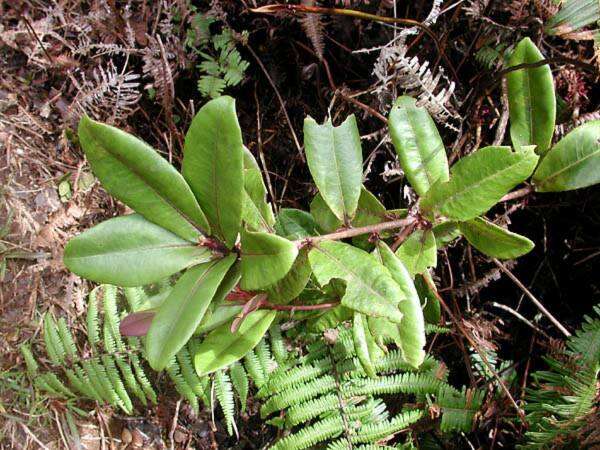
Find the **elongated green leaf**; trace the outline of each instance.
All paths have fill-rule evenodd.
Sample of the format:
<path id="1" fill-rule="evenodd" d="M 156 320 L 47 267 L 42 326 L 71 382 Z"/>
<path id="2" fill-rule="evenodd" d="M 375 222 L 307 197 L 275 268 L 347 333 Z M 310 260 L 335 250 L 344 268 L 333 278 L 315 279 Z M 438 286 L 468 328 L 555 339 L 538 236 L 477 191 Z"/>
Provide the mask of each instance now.
<path id="1" fill-rule="evenodd" d="M 277 234 L 291 240 L 299 240 L 310 236 L 314 236 L 318 234 L 316 227 L 318 226 L 310 213 L 296 209 L 285 208 L 280 210 L 276 220 L 275 227 Z"/>
<path id="2" fill-rule="evenodd" d="M 429 283 L 434 286 L 433 280 L 429 272 L 424 272 L 426 273 L 415 275 L 415 287 L 420 297 L 423 310 L 423 314 L 426 322 L 433 324 L 439 324 L 441 317 L 441 306 L 437 297 L 434 291 L 432 291 L 425 279 L 428 279 Z"/>
<path id="3" fill-rule="evenodd" d="M 290 270 L 282 279 L 265 289 L 268 295 L 269 300 L 273 303 L 283 304 L 288 303 L 299 295 L 307 284 L 310 278 L 311 272 L 311 268 L 308 259 L 308 252 L 303 248 L 299 253 Z"/>
<path id="4" fill-rule="evenodd" d="M 388 270 L 372 255 L 362 250 L 340 242 L 323 242 L 309 252 L 309 260 L 315 276 L 320 285 L 324 286 L 332 279 L 341 279 L 346 281 L 346 291 L 341 300 L 342 305 L 354 310 L 370 316 L 385 317 L 394 322 L 400 323 L 402 315 L 397 306 L 405 297 L 398 285 L 392 278 Z"/>
<path id="5" fill-rule="evenodd" d="M 432 231 L 433 231 L 436 243 L 438 249 L 442 248 L 449 244 L 461 235 L 461 232 L 459 226 L 459 222 L 453 221 L 445 221 L 433 227 Z"/>
<path id="6" fill-rule="evenodd" d="M 367 324 L 367 319 L 361 314 L 355 312 L 353 320 L 353 340 L 356 353 L 361 364 L 367 375 L 373 378 L 377 377 L 373 362 L 371 352 L 376 346 Z"/>
<path id="7" fill-rule="evenodd" d="M 515 152 L 509 147 L 485 147 L 461 159 L 451 169 L 451 176 L 448 182 L 438 183 L 431 188 L 421 201 L 421 208 L 425 211 L 436 211 L 452 219 L 463 221 L 469 220 L 486 212 L 504 195 L 511 189 L 528 178 L 537 164 L 538 158 L 532 147 L 523 147 L 521 151 Z"/>
<path id="8" fill-rule="evenodd" d="M 268 231 L 272 232 L 275 219 L 271 206 L 266 200 L 267 191 L 262 176 L 259 166 L 253 156 L 248 149 L 244 147 L 244 203 L 242 217 L 243 221 L 253 230 L 258 231 Z"/>
<path id="9" fill-rule="evenodd" d="M 430 230 L 416 230 L 401 245 L 396 252 L 397 256 L 404 265 L 412 277 L 416 275 L 424 272 L 430 267 L 435 267 L 437 264 L 437 248 L 434 233 Z"/>
<path id="10" fill-rule="evenodd" d="M 276 315 L 276 311 L 262 310 L 252 312 L 246 317 L 239 328 L 235 333 L 231 333 L 229 323 L 221 326 L 209 333 L 196 350 L 194 357 L 195 368 L 199 376 L 203 376 L 229 365 L 243 357 L 258 344 L 261 339 L 268 330 Z"/>
<path id="11" fill-rule="evenodd" d="M 231 246 L 235 243 L 240 227 L 244 198 L 243 146 L 241 132 L 236 115 L 234 99 L 224 96 L 210 101 L 201 108 L 194 118 L 186 135 L 182 172 L 204 211 L 216 235 L 224 239 L 227 245 Z"/>
<path id="12" fill-rule="evenodd" d="M 316 318 L 310 319 L 307 322 L 307 327 L 309 331 L 320 333 L 328 329 L 335 328 L 342 322 L 352 319 L 354 313 L 352 310 L 341 305 L 336 306 L 327 310 Z M 369 316 L 369 319 L 375 319 L 375 318 Z M 382 318 L 376 318 L 377 319 L 386 320 Z"/>
<path id="13" fill-rule="evenodd" d="M 469 221 L 460 223 L 460 228 L 463 234 L 470 244 L 478 250 L 491 257 L 502 259 L 512 259 L 523 255 L 531 251 L 535 244 L 527 238 L 518 234 L 513 233 L 482 218 L 477 218 Z"/>
<path id="14" fill-rule="evenodd" d="M 64 263 L 73 272 L 85 278 L 101 283 L 106 283 L 128 287 L 138 286 L 159 281 L 188 267 L 208 261 L 211 257 L 211 252 L 207 249 L 193 244 L 145 219 L 140 215 L 135 214 L 114 218 L 97 225 L 70 240 L 65 248 Z"/>
<path id="15" fill-rule="evenodd" d="M 180 236 L 191 241 L 197 240 L 201 231 L 209 234 L 210 228 L 204 214 L 182 176 L 164 159 L 146 143 L 131 135 L 118 129 L 92 120 L 84 115 L 79 124 L 78 131 L 80 142 L 94 173 L 109 193 L 129 206 L 147 219 Z"/>
<path id="16" fill-rule="evenodd" d="M 255 290 L 267 287 L 280 280 L 288 273 L 294 262 L 298 253 L 298 249 L 293 242 L 274 234 L 270 234 L 261 232 L 255 232 L 243 231 L 241 241 L 242 248 L 241 261 L 241 266 L 242 276 L 240 286 L 245 290 Z"/>
<path id="17" fill-rule="evenodd" d="M 419 297 L 411 276 L 409 272 L 400 260 L 383 241 L 378 241 L 377 252 L 386 268 L 390 271 L 392 277 L 400 287 L 406 296 L 406 300 L 400 302 L 398 306 L 403 315 L 402 320 L 399 325 L 400 341 L 396 343 L 401 349 L 404 359 L 410 364 L 415 367 L 419 367 L 423 362 L 425 355 L 424 347 L 426 342 L 424 318 Z"/>
<path id="18" fill-rule="evenodd" d="M 360 195 L 355 215 L 351 222 L 354 227 L 359 227 L 379 223 L 386 220 L 386 208 L 376 197 L 363 186 Z M 343 222 L 336 217 L 328 207 L 320 193 L 318 193 L 311 203 L 310 208 L 312 215 L 322 231 L 326 233 L 332 232 L 343 226 Z"/>
<path id="19" fill-rule="evenodd" d="M 168 365 L 172 357 L 185 345 L 200 323 L 220 284 L 235 260 L 235 256 L 231 255 L 223 259 L 212 261 L 188 270 L 177 282 L 170 294 L 160 308 L 153 320 L 146 338 L 146 350 L 148 362 L 154 370 L 162 370 Z"/>
<path id="20" fill-rule="evenodd" d="M 553 192 L 573 190 L 600 183 L 600 121 L 592 121 L 578 127 L 569 133 L 551 149 L 540 163 L 533 176 L 536 191 L 543 192 Z"/>
<path id="21" fill-rule="evenodd" d="M 550 149 L 556 118 L 556 104 L 554 86 L 551 70 L 548 64 L 539 67 L 518 69 L 507 74 L 507 81 L 510 121 L 510 133 L 513 145 L 517 149 L 524 146 L 537 145 L 536 152 L 542 155 Z M 535 62 L 545 59 L 533 42 L 528 38 L 524 38 L 516 47 L 509 60 L 508 67 Z"/>
<path id="22" fill-rule="evenodd" d="M 433 120 L 425 108 L 417 106 L 414 98 L 407 96 L 398 98 L 390 113 L 388 124 L 392 141 L 398 155 L 401 166 L 410 184 L 421 197 L 428 191 L 430 187 L 438 181 L 447 181 L 449 177 L 448 162 L 444 145 L 437 128 Z"/>
<path id="23" fill-rule="evenodd" d="M 320 126 L 312 117 L 307 117 L 304 122 L 304 139 L 307 162 L 315 182 L 326 203 L 337 218 L 342 221 L 349 221 L 354 215 L 358 202 L 362 181 L 362 152 L 359 133 L 354 115 L 350 115 L 340 126 L 334 127 L 330 119 Z"/>

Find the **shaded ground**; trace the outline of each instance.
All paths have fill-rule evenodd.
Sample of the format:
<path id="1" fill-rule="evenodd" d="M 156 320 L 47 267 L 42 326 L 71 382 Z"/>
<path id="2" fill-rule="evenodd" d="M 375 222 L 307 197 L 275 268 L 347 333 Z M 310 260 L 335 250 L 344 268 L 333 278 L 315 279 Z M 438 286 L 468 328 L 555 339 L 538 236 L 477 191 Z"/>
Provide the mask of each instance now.
<path id="1" fill-rule="evenodd" d="M 3 278 L 0 287 L 1 416 L 0 439 L 4 448 L 61 448 L 73 433 L 63 406 L 44 397 L 31 397 L 17 345 L 25 341 L 39 345 L 41 319 L 46 310 L 67 318 L 72 327 L 80 329 L 89 283 L 65 271 L 61 261 L 62 248 L 69 238 L 103 219 L 126 211 L 105 193 L 92 174 L 77 144 L 74 129 L 82 111 L 141 136 L 177 165 L 183 131 L 203 100 L 196 89 L 195 56 L 184 50 L 188 17 L 194 13 L 188 8 L 177 14 L 180 1 L 81 2 L 68 0 L 59 2 L 26 1 L 0 4 L 0 160 Z M 352 51 L 384 45 L 395 37 L 393 28 L 339 17 L 323 18 L 324 63 L 319 61 L 315 47 L 296 18 L 255 16 L 246 12 L 244 2 L 214 2 L 213 8 L 235 31 L 250 30 L 248 46 L 239 50 L 250 64 L 245 83 L 226 92 L 235 97 L 246 144 L 259 159 L 269 184 L 270 196 L 276 205 L 306 208 L 315 192 L 302 155 L 302 121 L 307 114 L 321 121 L 329 112 L 336 121 L 352 112 L 358 116 L 365 158 L 365 184 L 391 209 L 406 204 L 405 185 L 378 113 L 386 114 L 391 99 L 404 92 L 402 73 L 382 88 L 380 77 L 372 73 L 380 52 L 356 53 Z M 489 2 L 487 9 L 474 11 L 475 2 L 443 2 L 448 11 L 431 25 L 457 75 L 456 81 L 430 38 L 418 32 L 407 40 L 408 55 L 446 69 L 435 93 L 454 84 L 454 96 L 440 104 L 451 127 L 439 127 L 453 160 L 504 135 L 500 84 L 493 84 L 500 62 L 482 66 L 475 54 L 483 45 L 512 44 L 526 34 L 532 35 L 548 56 L 562 56 L 593 64 L 592 44 L 542 36 L 539 23 L 551 14 L 551 2 Z M 494 211 L 516 231 L 536 241 L 536 250 L 518 261 L 513 272 L 572 330 L 600 299 L 597 271 L 599 254 L 600 188 L 567 194 L 535 196 Z M 537 311 L 510 280 L 482 282 L 496 268 L 461 242 L 442 255 L 441 286 L 465 319 L 478 323 L 496 322 L 498 329 L 487 338 L 498 343 L 500 356 L 514 361 L 521 378 L 538 363 L 545 339 L 505 311 L 492 306 L 492 300 L 509 306 L 533 321 Z M 96 448 L 113 437 L 120 440 L 123 427 L 145 432 L 144 445 L 170 430 L 177 401 L 166 389 L 163 406 L 130 421 L 101 408 L 86 419 L 76 419 L 79 433 L 87 448 Z M 576 117 L 597 111 L 599 93 L 592 90 L 597 74 L 564 65 L 554 67 L 558 91 L 564 101 L 562 123 L 568 127 Z M 197 447 L 256 448 L 262 440 L 256 420 L 250 417 L 238 444 L 206 426 L 210 416 L 192 419 L 183 406 L 177 430 L 193 430 Z M 445 352 L 459 383 L 469 383 L 459 346 L 452 338 L 438 340 L 434 351 Z M 398 16 L 425 19 L 432 5 L 429 1 L 399 7 Z M 473 441 L 487 448 L 486 431 L 500 426 L 491 419 Z M 376 3 L 363 8 L 389 16 L 393 11 Z M 538 324 L 554 338 L 560 335 L 541 317 Z M 195 1 L 203 12 L 209 5 Z M 506 405 L 498 405 L 498 415 L 507 409 Z"/>

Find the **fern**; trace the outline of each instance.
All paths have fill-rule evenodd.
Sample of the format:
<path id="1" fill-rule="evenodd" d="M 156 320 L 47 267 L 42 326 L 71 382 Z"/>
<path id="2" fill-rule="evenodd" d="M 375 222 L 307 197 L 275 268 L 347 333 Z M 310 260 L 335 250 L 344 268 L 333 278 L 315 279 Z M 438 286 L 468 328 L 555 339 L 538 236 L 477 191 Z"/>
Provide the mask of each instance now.
<path id="1" fill-rule="evenodd" d="M 378 377 L 372 378 L 368 377 L 357 358 L 350 330 L 340 327 L 337 331 L 337 340 L 331 345 L 321 339 L 306 346 L 307 352 L 302 358 L 290 357 L 278 362 L 279 366 L 269 374 L 256 395 L 265 399 L 260 411 L 262 418 L 273 416 L 268 422 L 291 432 L 274 444 L 273 449 L 302 449 L 316 446 L 334 449 L 363 448 L 385 448 L 376 445 L 379 441 L 388 439 L 404 430 L 428 414 L 421 401 L 430 396 L 441 413 L 440 427 L 441 431 L 461 431 L 471 427 L 482 402 L 484 393 L 479 391 L 459 391 L 446 383 L 440 373 L 441 364 L 431 357 L 426 358 L 419 371 L 411 367 L 402 359 L 400 350 L 392 350 L 374 364 Z M 377 396 L 394 394 L 412 406 L 391 418 L 386 404 Z"/>
<path id="2" fill-rule="evenodd" d="M 598 376 L 600 372 L 600 304 L 594 308 L 594 317 L 586 316 L 580 329 L 567 340 L 567 347 L 554 358 L 545 358 L 550 370 L 536 372 L 532 373 L 533 387 L 528 389 L 527 403 L 525 407 L 530 428 L 525 435 L 526 441 L 520 448 L 552 448 L 558 445 L 576 448 L 583 442 L 583 431 L 588 421 L 593 421 L 597 406 L 597 400 L 600 390 L 598 383 Z"/>
<path id="3" fill-rule="evenodd" d="M 191 18 L 191 26 L 188 30 L 186 44 L 188 48 L 200 58 L 200 62 L 197 67 L 201 74 L 198 81 L 198 90 L 205 97 L 215 98 L 221 95 L 225 88 L 235 86 L 242 82 L 249 64 L 242 57 L 236 48 L 236 41 L 247 39 L 247 33 L 243 33 L 239 38 L 230 28 L 225 26 L 219 34 L 211 34 L 209 26 L 217 20 L 209 15 L 197 13 Z"/>
<path id="4" fill-rule="evenodd" d="M 225 371 L 219 369 L 214 375 L 213 383 L 216 397 L 221 407 L 226 423 L 228 434 L 232 436 L 234 429 L 237 436 L 237 428 L 234 417 L 234 398 L 231 380 Z"/>

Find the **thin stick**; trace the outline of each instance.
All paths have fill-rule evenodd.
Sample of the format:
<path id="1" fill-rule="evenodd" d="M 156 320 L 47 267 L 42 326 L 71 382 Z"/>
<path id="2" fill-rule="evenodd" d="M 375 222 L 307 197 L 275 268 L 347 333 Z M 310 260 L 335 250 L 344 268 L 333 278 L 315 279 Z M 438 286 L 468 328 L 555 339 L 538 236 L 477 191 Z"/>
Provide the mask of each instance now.
<path id="1" fill-rule="evenodd" d="M 514 316 L 523 322 L 536 331 L 540 333 L 549 338 L 548 334 L 538 327 L 531 322 L 518 312 L 515 310 L 505 305 L 496 302 L 492 302 L 492 306 L 506 311 Z"/>
<path id="2" fill-rule="evenodd" d="M 280 104 L 283 113 L 285 117 L 292 136 L 297 149 L 300 156 L 303 162 L 305 161 L 304 156 L 302 151 L 302 147 L 295 132 L 285 106 L 285 104 L 274 82 L 270 76 L 266 68 L 258 56 L 248 44 L 246 47 L 252 55 L 261 68 L 270 85 L 272 86 Z"/>
<path id="3" fill-rule="evenodd" d="M 339 240 L 353 237 L 365 234 L 376 233 L 387 230 L 401 228 L 414 225 L 417 221 L 417 218 L 413 217 L 409 217 L 407 218 L 354 228 L 350 228 L 328 234 L 306 238 L 295 241 L 296 245 L 299 247 L 303 247 L 307 245 L 313 245 L 321 241 L 334 240 Z"/>
<path id="4" fill-rule="evenodd" d="M 501 388 L 514 407 L 522 421 L 526 421 L 524 412 L 518 405 L 512 396 L 502 379 L 489 362 L 485 354 L 480 350 L 478 345 L 474 339 L 452 312 L 438 292 L 436 287 L 428 277 L 423 277 L 426 283 L 434 294 L 446 312 L 478 354 L 488 369 L 493 375 L 501 386 Z"/>
<path id="5" fill-rule="evenodd" d="M 28 30 L 34 37 L 42 49 L 45 55 L 48 59 L 51 65 L 53 65 L 54 61 L 51 55 L 50 55 L 42 42 L 34 29 L 27 18 L 25 16 L 21 16 Z"/>
<path id="6" fill-rule="evenodd" d="M 529 297 L 534 304 L 566 337 L 570 337 L 571 333 L 547 310 L 544 306 L 523 284 L 519 279 L 498 260 L 494 258 L 493 261 L 499 269 L 503 272 L 523 291 L 525 295 Z"/>
<path id="7" fill-rule="evenodd" d="M 534 192 L 534 190 L 533 186 L 529 185 L 525 187 L 509 193 L 502 197 L 499 201 L 500 202 L 505 202 L 513 200 L 519 198 L 524 197 Z"/>
<path id="8" fill-rule="evenodd" d="M 292 311 L 290 312 L 299 311 L 313 311 L 317 310 L 330 309 L 335 307 L 339 305 L 339 302 L 326 303 L 310 305 L 285 305 L 273 304 L 265 301 L 260 305 L 260 309 L 267 309 L 279 311 Z"/>

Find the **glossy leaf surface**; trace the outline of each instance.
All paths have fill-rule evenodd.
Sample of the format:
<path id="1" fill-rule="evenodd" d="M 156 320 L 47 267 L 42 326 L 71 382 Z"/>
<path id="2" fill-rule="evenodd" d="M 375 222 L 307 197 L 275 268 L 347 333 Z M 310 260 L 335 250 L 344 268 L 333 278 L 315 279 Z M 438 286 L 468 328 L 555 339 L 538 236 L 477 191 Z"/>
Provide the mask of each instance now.
<path id="1" fill-rule="evenodd" d="M 438 249 L 442 248 L 449 244 L 461 235 L 461 232 L 459 226 L 459 222 L 451 221 L 446 221 L 436 225 L 432 228 Z"/>
<path id="2" fill-rule="evenodd" d="M 353 320 L 353 327 L 352 327 L 354 347 L 358 358 L 367 375 L 373 378 L 377 376 L 372 359 L 377 359 L 372 354 L 377 346 L 367 325 L 367 317 L 366 317 L 359 313 L 354 313 Z M 382 354 L 381 350 L 378 351 Z"/>
<path id="3" fill-rule="evenodd" d="M 377 248 L 377 252 L 382 261 L 383 265 L 389 270 L 394 280 L 400 287 L 406 296 L 406 300 L 401 301 L 398 306 L 403 315 L 399 328 L 400 340 L 398 344 L 406 361 L 414 367 L 419 367 L 423 361 L 425 356 L 424 346 L 426 342 L 425 331 L 424 318 L 419 297 L 413 282 L 411 275 L 402 262 L 383 241 L 379 241 Z"/>
<path id="4" fill-rule="evenodd" d="M 272 285 L 265 288 L 269 301 L 273 303 L 283 304 L 288 303 L 299 295 L 307 284 L 310 278 L 312 271 L 308 259 L 308 253 L 306 249 L 301 249 L 291 268 L 283 278 Z"/>
<path id="5" fill-rule="evenodd" d="M 399 324 L 403 316 L 397 306 L 405 297 L 398 285 L 392 278 L 389 272 L 373 255 L 344 243 L 336 242 L 323 242 L 309 252 L 309 260 L 315 276 L 320 285 L 324 287 L 331 279 L 340 279 L 346 281 L 346 288 L 345 293 L 341 300 L 341 304 L 349 308 L 370 316 L 384 317 Z"/>
<path id="6" fill-rule="evenodd" d="M 463 234 L 469 243 L 478 250 L 490 257 L 502 259 L 512 259 L 523 255 L 531 251 L 535 244 L 527 238 L 492 223 L 482 218 L 477 218 L 460 224 L 460 228 Z"/>
<path id="7" fill-rule="evenodd" d="M 556 104 L 554 86 L 551 70 L 548 64 L 539 67 L 518 69 L 506 75 L 507 82 L 510 120 L 510 133 L 513 145 L 516 148 L 531 145 L 537 145 L 536 152 L 543 155 L 547 152 L 551 144 L 556 118 Z M 545 59 L 533 42 L 528 38 L 523 38 L 516 47 L 509 60 L 508 67 L 535 62 Z"/>
<path id="8" fill-rule="evenodd" d="M 188 267 L 208 261 L 213 256 L 206 247 L 200 247 L 143 218 L 141 215 L 134 214 L 113 218 L 101 223 L 71 239 L 64 249 L 64 264 L 73 272 L 85 278 L 98 282 L 127 287 L 139 286 L 159 281 Z"/>
<path id="9" fill-rule="evenodd" d="M 229 323 L 220 326 L 208 334 L 198 347 L 194 356 L 194 362 L 196 370 L 199 376 L 203 376 L 229 365 L 243 357 L 256 346 L 268 330 L 276 315 L 276 311 L 262 310 L 252 312 L 246 317 L 239 328 L 235 333 L 231 332 Z"/>
<path id="10" fill-rule="evenodd" d="M 580 126 L 569 133 L 551 149 L 540 163 L 533 176 L 536 191 L 543 192 L 557 192 L 577 189 L 600 183 L 600 121 L 591 121 Z"/>
<path id="11" fill-rule="evenodd" d="M 207 102 L 196 114 L 185 137 L 184 156 L 182 166 L 182 173 L 189 184 L 211 225 L 213 233 L 224 240 L 229 247 L 233 246 L 240 228 L 244 199 L 243 145 L 240 127 L 237 119 L 234 100 L 230 97 L 224 96 Z"/>
<path id="12" fill-rule="evenodd" d="M 310 236 L 314 236 L 318 234 L 317 229 L 317 225 L 314 219 L 310 213 L 298 209 L 284 208 L 280 210 L 276 220 L 275 227 L 277 234 L 290 240 L 299 240 Z"/>
<path id="13" fill-rule="evenodd" d="M 84 115 L 79 124 L 78 131 L 80 142 L 94 173 L 109 193 L 149 220 L 183 238 L 193 241 L 197 240 L 201 231 L 208 233 L 210 229 L 205 216 L 189 187 L 179 172 L 145 142 L 121 130 L 92 120 Z"/>
<path id="14" fill-rule="evenodd" d="M 148 362 L 154 370 L 162 370 L 168 365 L 172 357 L 185 345 L 200 323 L 220 284 L 236 259 L 231 255 L 222 259 L 209 262 L 186 271 L 177 282 L 171 292 L 154 317 L 146 338 L 146 351 Z"/>
<path id="15" fill-rule="evenodd" d="M 528 178 L 535 168 L 538 158 L 532 147 L 524 147 L 519 151 L 512 151 L 510 147 L 485 147 L 459 160 L 451 169 L 450 181 L 435 184 L 421 201 L 421 208 L 426 211 L 435 211 L 455 220 L 466 221 L 483 214 L 499 201 L 501 197 L 514 187 Z"/>
<path id="16" fill-rule="evenodd" d="M 390 136 L 399 158 L 400 164 L 410 184 L 420 196 L 424 195 L 432 185 L 439 181 L 447 181 L 449 177 L 448 162 L 444 145 L 437 128 L 433 120 L 425 108 L 417 106 L 414 98 L 407 96 L 398 98 L 391 111 L 389 117 Z"/>
<path id="17" fill-rule="evenodd" d="M 273 227 L 275 220 L 271 206 L 266 200 L 267 191 L 262 176 L 259 166 L 253 156 L 248 149 L 244 147 L 244 203 L 242 217 L 243 221 L 253 230 L 258 231 L 273 231 Z"/>
<path id="18" fill-rule="evenodd" d="M 298 249 L 294 242 L 273 234 L 258 232 L 243 231 L 241 241 L 242 248 L 241 255 L 241 266 L 242 276 L 240 286 L 245 290 L 255 290 L 267 287 L 280 280 L 288 273 L 294 262 L 298 253 Z"/>
<path id="19" fill-rule="evenodd" d="M 320 126 L 312 117 L 307 117 L 304 122 L 304 142 L 308 166 L 315 182 L 325 202 L 337 218 L 342 221 L 350 220 L 354 215 L 358 202 L 362 181 L 362 152 L 359 133 L 354 115 L 350 115 L 340 126 L 334 127 L 330 119 Z"/>
<path id="20" fill-rule="evenodd" d="M 413 278 L 416 274 L 425 272 L 430 267 L 435 267 L 437 264 L 437 248 L 434 233 L 430 230 L 416 230 L 403 242 L 396 252 L 396 255 L 404 265 Z"/>

